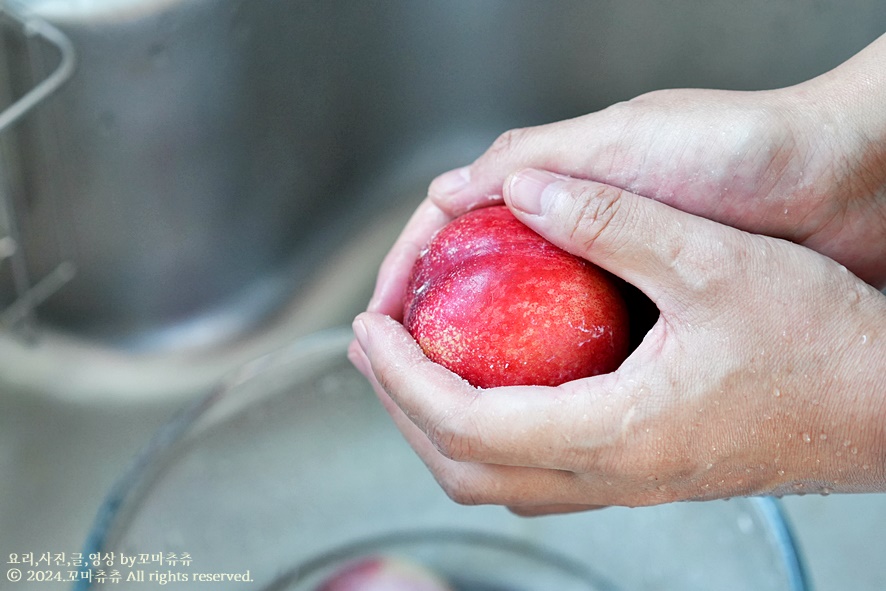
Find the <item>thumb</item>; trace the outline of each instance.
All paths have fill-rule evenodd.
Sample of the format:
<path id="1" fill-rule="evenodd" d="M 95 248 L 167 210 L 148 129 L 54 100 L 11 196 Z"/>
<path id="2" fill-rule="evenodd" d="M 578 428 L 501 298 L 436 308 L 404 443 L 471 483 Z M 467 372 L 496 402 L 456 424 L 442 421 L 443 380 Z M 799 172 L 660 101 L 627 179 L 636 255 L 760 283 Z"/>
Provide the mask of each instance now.
<path id="1" fill-rule="evenodd" d="M 535 169 L 526 169 L 510 176 L 503 185 L 503 197 L 518 219 L 559 247 L 594 263 L 636 286 L 661 307 L 661 303 L 686 301 L 686 296 L 728 272 L 737 270 L 732 263 L 740 260 L 739 231 L 678 210 L 655 200 L 642 197 L 610 185 L 578 179 Z"/>

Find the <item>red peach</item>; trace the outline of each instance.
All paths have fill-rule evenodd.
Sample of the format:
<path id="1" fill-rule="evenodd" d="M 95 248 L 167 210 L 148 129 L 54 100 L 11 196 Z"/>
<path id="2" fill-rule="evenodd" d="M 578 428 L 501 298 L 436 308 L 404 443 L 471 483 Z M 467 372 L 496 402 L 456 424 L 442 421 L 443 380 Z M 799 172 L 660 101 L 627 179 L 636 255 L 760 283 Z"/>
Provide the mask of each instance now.
<path id="1" fill-rule="evenodd" d="M 493 206 L 466 213 L 440 230 L 431 240 L 414 265 L 404 298 L 404 324 L 429 358 L 451 370 L 475 386 L 483 388 L 510 385 L 558 385 L 568 381 L 614 371 L 628 354 L 629 338 L 627 307 L 612 276 L 594 265 L 556 247 L 516 219 L 505 206 Z"/>
<path id="2" fill-rule="evenodd" d="M 451 587 L 437 575 L 419 564 L 397 557 L 376 556 L 362 559 L 346 565 L 323 582 L 317 591 L 451 591 Z"/>

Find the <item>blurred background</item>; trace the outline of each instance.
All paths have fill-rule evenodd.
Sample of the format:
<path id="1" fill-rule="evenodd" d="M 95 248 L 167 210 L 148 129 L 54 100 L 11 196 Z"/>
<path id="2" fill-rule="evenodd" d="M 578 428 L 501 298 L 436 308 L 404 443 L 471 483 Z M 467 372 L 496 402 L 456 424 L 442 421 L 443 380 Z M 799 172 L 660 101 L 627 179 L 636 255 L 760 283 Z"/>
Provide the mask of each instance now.
<path id="1" fill-rule="evenodd" d="M 322 328 L 345 325 L 368 301 L 378 264 L 435 174 L 473 160 L 504 130 L 584 114 L 650 90 L 669 87 L 764 89 L 799 83 L 839 64 L 886 31 L 886 4 L 879 0 L 717 0 L 453 1 L 159 0 L 6 0 L 0 6 L 0 558 L 12 552 L 77 551 L 108 488 L 154 431 L 182 406 L 204 394 L 224 375 L 255 357 Z M 886 568 L 877 549 L 886 518 L 886 496 L 789 498 L 784 501 L 818 591 L 883 589 Z"/>

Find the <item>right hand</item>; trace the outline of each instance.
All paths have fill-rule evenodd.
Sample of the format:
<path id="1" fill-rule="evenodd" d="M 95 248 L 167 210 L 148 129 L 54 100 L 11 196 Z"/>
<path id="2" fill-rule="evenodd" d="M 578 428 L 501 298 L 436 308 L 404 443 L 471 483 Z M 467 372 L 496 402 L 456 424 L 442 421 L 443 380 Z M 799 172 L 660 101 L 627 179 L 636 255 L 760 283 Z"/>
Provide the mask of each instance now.
<path id="1" fill-rule="evenodd" d="M 450 496 L 458 502 L 504 504 L 525 515 L 578 510 L 601 505 L 647 505 L 683 500 L 705 500 L 742 495 L 845 492 L 886 492 L 886 297 L 829 259 L 793 243 L 736 230 L 611 186 L 525 169 L 504 185 L 504 199 L 518 219 L 556 245 L 598 265 L 636 286 L 654 302 L 661 316 L 632 354 L 614 372 L 568 382 L 558 387 L 520 386 L 479 390 L 428 358 L 401 324 L 380 313 L 360 314 L 353 324 L 357 341 L 349 350 L 351 360 L 369 380 L 392 419 Z"/>

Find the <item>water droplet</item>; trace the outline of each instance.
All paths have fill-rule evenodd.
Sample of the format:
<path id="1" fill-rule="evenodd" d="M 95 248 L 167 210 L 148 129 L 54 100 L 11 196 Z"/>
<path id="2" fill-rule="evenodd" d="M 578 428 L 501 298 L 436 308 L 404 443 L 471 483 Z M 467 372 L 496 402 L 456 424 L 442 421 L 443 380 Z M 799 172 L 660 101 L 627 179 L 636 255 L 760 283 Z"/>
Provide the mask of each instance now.
<path id="1" fill-rule="evenodd" d="M 785 475 L 785 471 L 781 469 L 780 468 L 777 472 L 779 476 L 781 476 Z"/>
<path id="2" fill-rule="evenodd" d="M 776 397 L 780 397 L 781 395 L 781 391 L 780 389 L 776 387 L 773 391 L 773 395 Z"/>
<path id="3" fill-rule="evenodd" d="M 868 341 L 868 337 L 865 333 L 865 335 L 862 335 L 861 340 L 862 344 L 866 344 Z"/>
<path id="4" fill-rule="evenodd" d="M 831 489 L 827 487 L 822 487 L 820 494 L 823 496 L 827 496 L 831 494 Z"/>
<path id="5" fill-rule="evenodd" d="M 844 440 L 843 442 L 843 446 L 845 447 L 849 447 L 850 446 L 852 442 L 849 440 Z"/>
<path id="6" fill-rule="evenodd" d="M 708 463 L 705 468 L 709 470 L 713 468 L 713 463 Z"/>
<path id="7" fill-rule="evenodd" d="M 827 440 L 827 435 L 823 433 L 822 432 L 819 437 L 820 440 L 825 441 Z"/>
<path id="8" fill-rule="evenodd" d="M 857 455 L 858 453 L 858 449 L 857 447 L 853 447 L 851 448 L 851 452 L 853 455 Z"/>
<path id="9" fill-rule="evenodd" d="M 740 531 L 745 534 L 749 534 L 753 532 L 754 528 L 754 523 L 752 518 L 745 514 L 741 514 L 737 519 L 737 524 Z"/>
<path id="10" fill-rule="evenodd" d="M 811 436 L 807 433 L 803 433 L 802 436 L 804 442 L 806 443 L 810 443 L 812 440 Z"/>

